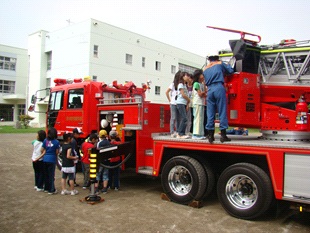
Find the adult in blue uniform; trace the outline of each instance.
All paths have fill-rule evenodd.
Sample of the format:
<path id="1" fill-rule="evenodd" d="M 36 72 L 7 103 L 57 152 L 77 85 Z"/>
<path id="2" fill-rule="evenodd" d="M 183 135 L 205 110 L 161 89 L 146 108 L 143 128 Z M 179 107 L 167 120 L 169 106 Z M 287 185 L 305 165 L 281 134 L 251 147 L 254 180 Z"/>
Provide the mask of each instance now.
<path id="1" fill-rule="evenodd" d="M 226 64 L 219 60 L 219 56 L 215 55 L 208 57 L 209 63 L 205 68 L 203 73 L 208 91 L 207 94 L 207 121 L 206 128 L 208 131 L 208 139 L 211 144 L 214 140 L 215 124 L 214 122 L 215 118 L 216 110 L 218 110 L 220 122 L 221 137 L 220 142 L 229 141 L 231 140 L 226 136 L 226 129 L 228 128 L 227 109 L 226 96 L 226 92 L 224 86 L 224 73 L 230 74 L 234 72 L 233 68 L 228 64 Z"/>

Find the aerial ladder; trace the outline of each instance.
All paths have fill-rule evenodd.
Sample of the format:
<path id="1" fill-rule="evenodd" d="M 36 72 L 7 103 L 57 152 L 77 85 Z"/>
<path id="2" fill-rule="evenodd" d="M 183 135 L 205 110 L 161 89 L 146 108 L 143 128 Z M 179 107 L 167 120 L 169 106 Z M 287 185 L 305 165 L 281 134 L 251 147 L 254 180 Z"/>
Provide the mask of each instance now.
<path id="1" fill-rule="evenodd" d="M 271 45 L 258 45 L 262 38 L 258 35 L 241 31 L 207 26 L 211 28 L 235 33 L 239 33 L 241 38 L 238 40 L 229 40 L 231 51 L 220 51 L 219 55 L 222 60 L 231 63 L 231 58 L 235 58 L 235 75 L 225 77 L 225 83 L 227 92 L 228 106 L 228 114 L 229 124 L 235 126 L 242 126 L 256 128 L 260 128 L 262 133 L 262 138 L 269 140 L 297 141 L 310 140 L 310 123 L 308 105 L 310 101 L 310 40 L 298 41 L 292 39 L 282 40 L 279 44 Z"/>

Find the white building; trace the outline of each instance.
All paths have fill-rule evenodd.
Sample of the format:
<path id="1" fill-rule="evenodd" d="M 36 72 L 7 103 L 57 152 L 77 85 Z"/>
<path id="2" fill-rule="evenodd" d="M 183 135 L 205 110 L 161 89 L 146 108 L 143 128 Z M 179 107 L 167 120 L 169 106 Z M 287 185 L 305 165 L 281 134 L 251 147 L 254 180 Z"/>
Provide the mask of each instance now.
<path id="1" fill-rule="evenodd" d="M 165 92 L 169 85 L 173 80 L 174 74 L 179 70 L 193 72 L 196 68 L 201 68 L 205 61 L 204 57 L 200 56 L 132 32 L 112 26 L 94 19 L 90 19 L 79 23 L 71 24 L 64 28 L 53 32 L 39 31 L 30 35 L 29 40 L 28 52 L 30 61 L 29 70 L 29 93 L 34 94 L 37 90 L 52 87 L 54 78 L 65 78 L 69 79 L 82 78 L 89 75 L 93 80 L 102 81 L 109 84 L 114 80 L 123 85 L 126 81 L 132 81 L 138 86 L 151 80 L 151 89 L 146 95 L 149 101 L 167 103 Z M 36 117 L 32 122 L 32 125 L 41 126 L 45 126 L 45 114 L 28 113 Z M 45 112 L 47 108 L 46 102 L 42 101 L 36 106 L 36 110 Z M 28 95 L 28 102 L 29 104 L 32 95 Z"/>
<path id="2" fill-rule="evenodd" d="M 4 45 L 0 45 L 0 113 L 1 125 L 7 124 L 12 125 L 19 120 L 19 115 L 25 114 L 25 109 L 26 95 L 28 80 L 28 57 L 26 49 L 18 48 Z"/>

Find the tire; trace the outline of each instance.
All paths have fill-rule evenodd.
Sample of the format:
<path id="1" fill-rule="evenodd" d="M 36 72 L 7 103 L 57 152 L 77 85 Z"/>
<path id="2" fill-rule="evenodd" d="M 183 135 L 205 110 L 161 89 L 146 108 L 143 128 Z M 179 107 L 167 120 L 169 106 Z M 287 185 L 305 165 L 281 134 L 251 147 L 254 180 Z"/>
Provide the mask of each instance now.
<path id="1" fill-rule="evenodd" d="M 220 176 L 217 185 L 217 191 L 219 200 L 224 209 L 232 216 L 242 219 L 253 219 L 257 218 L 266 212 L 271 205 L 274 197 L 272 186 L 269 176 L 260 168 L 258 166 L 246 163 L 240 163 L 231 166 L 225 169 Z"/>
<path id="2" fill-rule="evenodd" d="M 61 154 L 60 152 L 57 156 L 56 160 L 56 164 L 58 169 L 61 170 L 62 166 L 62 161 Z"/>
<path id="3" fill-rule="evenodd" d="M 161 179 L 164 192 L 165 192 L 169 199 L 177 203 L 184 204 L 188 204 L 195 200 L 199 201 L 202 200 L 204 194 L 206 189 L 206 175 L 203 167 L 197 160 L 187 156 L 176 156 L 167 161 L 163 168 Z"/>
<path id="4" fill-rule="evenodd" d="M 215 176 L 213 170 L 210 165 L 206 162 L 202 162 L 204 163 L 201 163 L 203 167 L 206 174 L 206 188 L 204 193 L 202 199 L 205 199 L 210 195 L 214 188 L 215 182 Z"/>

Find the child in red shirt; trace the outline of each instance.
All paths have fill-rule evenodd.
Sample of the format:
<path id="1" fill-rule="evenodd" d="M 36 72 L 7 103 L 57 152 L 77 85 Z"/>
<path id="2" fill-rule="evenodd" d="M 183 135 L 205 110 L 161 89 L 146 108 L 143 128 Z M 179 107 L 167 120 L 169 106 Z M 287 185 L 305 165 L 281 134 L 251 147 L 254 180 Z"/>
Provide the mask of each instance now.
<path id="1" fill-rule="evenodd" d="M 96 147 L 95 144 L 96 144 L 98 140 L 98 136 L 95 134 L 91 134 L 89 137 L 89 141 L 82 144 L 82 149 L 83 157 L 81 158 L 82 166 L 84 177 L 83 189 L 87 189 L 90 185 L 90 164 L 89 157 L 90 151 L 91 149 Z"/>

